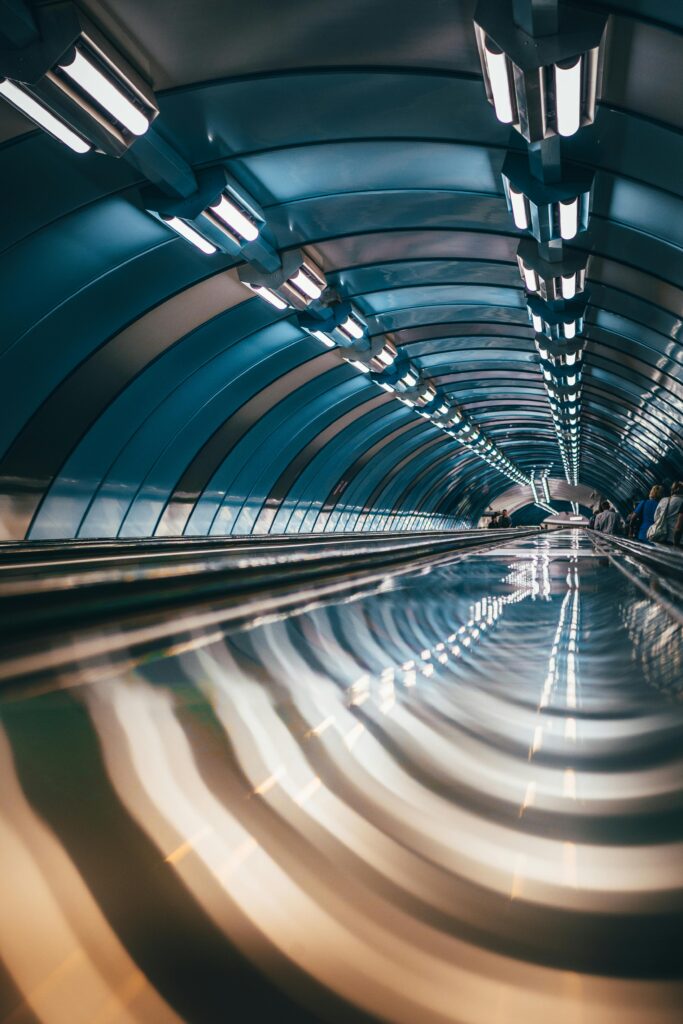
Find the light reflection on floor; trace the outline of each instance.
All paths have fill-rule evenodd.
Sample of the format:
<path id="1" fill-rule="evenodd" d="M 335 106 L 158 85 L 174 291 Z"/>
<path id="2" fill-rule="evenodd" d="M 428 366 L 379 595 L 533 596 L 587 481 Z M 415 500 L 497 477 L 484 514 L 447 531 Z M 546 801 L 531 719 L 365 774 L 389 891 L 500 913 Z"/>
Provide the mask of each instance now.
<path id="1" fill-rule="evenodd" d="M 381 593 L 272 621 L 209 645 L 183 644 L 174 655 L 72 690 L 0 704 L 1 807 L 0 948 L 8 991 L 7 1020 L 53 1024 L 102 1021 L 224 1021 L 241 1001 L 249 1019 L 426 1022 L 671 1022 L 680 1020 L 682 891 L 681 630 L 574 532 L 523 541 L 390 584 Z"/>

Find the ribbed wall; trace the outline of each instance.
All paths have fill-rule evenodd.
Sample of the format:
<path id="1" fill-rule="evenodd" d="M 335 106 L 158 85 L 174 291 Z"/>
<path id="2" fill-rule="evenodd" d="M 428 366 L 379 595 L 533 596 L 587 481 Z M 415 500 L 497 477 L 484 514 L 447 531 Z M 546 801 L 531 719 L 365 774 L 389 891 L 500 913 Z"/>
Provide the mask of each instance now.
<path id="1" fill-rule="evenodd" d="M 506 479 L 301 332 L 293 318 L 266 307 L 240 285 L 227 257 L 200 255 L 143 211 L 140 176 L 129 163 L 95 155 L 76 157 L 40 133 L 23 134 L 20 120 L 0 110 L 0 174 L 7 206 L 0 221 L 0 535 L 11 538 L 233 534 L 452 527 L 474 523 L 491 499 L 509 487 Z M 117 3 L 115 23 L 99 2 L 88 5 L 125 51 L 122 23 L 148 61 L 161 102 L 159 129 L 194 168 L 223 162 L 263 206 L 273 242 L 280 250 L 304 244 L 318 257 L 331 283 L 367 316 L 372 334 L 387 331 L 523 470 L 560 463 L 515 259 L 518 240 L 505 206 L 499 171 L 511 133 L 494 119 L 484 95 L 471 25 L 472 3 L 381 1 L 324 14 L 325 5 L 260 3 L 235 12 L 205 3 L 178 3 L 170 20 L 158 3 Z M 674 5 L 621 4 L 610 21 L 604 95 L 596 127 L 566 142 L 570 158 L 598 163 L 591 228 L 584 245 L 593 251 L 583 394 L 581 481 L 621 502 L 661 477 L 683 476 L 681 449 L 682 188 L 683 124 Z"/>

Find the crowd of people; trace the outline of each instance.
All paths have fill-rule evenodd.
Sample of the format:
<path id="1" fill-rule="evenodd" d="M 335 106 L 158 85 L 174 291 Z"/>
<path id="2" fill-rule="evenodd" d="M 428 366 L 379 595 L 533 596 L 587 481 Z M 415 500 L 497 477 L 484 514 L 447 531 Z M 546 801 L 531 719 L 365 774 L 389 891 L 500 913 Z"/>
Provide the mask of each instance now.
<path id="1" fill-rule="evenodd" d="M 609 501 L 604 500 L 594 509 L 588 526 L 599 532 L 624 536 L 646 543 L 661 543 L 680 547 L 683 535 L 683 482 L 677 482 L 670 485 L 657 485 L 652 488 L 647 497 L 634 500 L 631 511 L 624 521 Z"/>

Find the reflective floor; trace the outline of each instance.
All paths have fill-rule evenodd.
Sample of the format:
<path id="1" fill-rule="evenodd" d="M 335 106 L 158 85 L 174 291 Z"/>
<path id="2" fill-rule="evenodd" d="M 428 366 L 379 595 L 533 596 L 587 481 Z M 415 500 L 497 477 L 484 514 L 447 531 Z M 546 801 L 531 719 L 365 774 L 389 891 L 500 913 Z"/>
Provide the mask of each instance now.
<path id="1" fill-rule="evenodd" d="M 4 1018 L 14 1023 L 354 1021 L 576 1024 L 680 1021 L 683 907 L 683 628 L 594 549 L 586 533 L 568 532 L 522 540 L 414 575 L 389 576 L 378 592 L 267 620 L 229 636 L 198 636 L 128 666 L 74 679 L 62 673 L 45 692 L 0 697 L 0 951 Z"/>

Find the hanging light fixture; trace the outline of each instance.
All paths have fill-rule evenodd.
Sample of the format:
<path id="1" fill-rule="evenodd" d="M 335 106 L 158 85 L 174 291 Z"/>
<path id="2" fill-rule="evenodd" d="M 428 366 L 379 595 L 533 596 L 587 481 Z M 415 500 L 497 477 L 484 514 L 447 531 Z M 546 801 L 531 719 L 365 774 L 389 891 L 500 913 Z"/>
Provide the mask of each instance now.
<path id="1" fill-rule="evenodd" d="M 325 277 L 323 272 L 308 255 L 301 250 L 291 250 L 281 255 L 281 263 L 278 269 L 269 273 L 262 272 L 252 263 L 240 267 L 238 273 L 241 281 L 254 291 L 264 288 L 278 296 L 280 300 L 293 309 L 304 310 L 319 302 L 327 286 Z M 256 292 L 264 297 L 261 291 Z"/>
<path id="2" fill-rule="evenodd" d="M 158 114 L 158 107 L 150 86 L 122 55 L 73 3 L 64 3 L 37 6 L 33 13 L 39 33 L 39 40 L 22 49 L 0 50 L 0 95 L 52 136 L 77 153 L 85 153 L 93 148 L 113 156 L 120 156 L 141 136 L 145 134 Z"/>
<path id="3" fill-rule="evenodd" d="M 586 287 L 586 276 L 589 260 L 588 255 L 578 250 L 563 249 L 562 260 L 555 262 L 550 262 L 542 258 L 535 240 L 529 238 L 525 238 L 520 241 L 517 251 L 517 260 L 521 278 L 528 294 L 534 294 L 547 302 L 554 302 L 560 300 L 570 300 L 583 293 Z"/>
<path id="4" fill-rule="evenodd" d="M 486 93 L 499 121 L 512 125 L 529 143 L 538 142 L 557 134 L 566 138 L 594 121 L 602 74 L 603 44 L 607 15 L 573 7 L 570 12 L 560 7 L 559 27 L 557 33 L 536 37 L 528 34 L 515 24 L 513 4 L 494 0 L 480 0 L 475 11 L 474 26 Z"/>
<path id="5" fill-rule="evenodd" d="M 147 211 L 205 254 L 221 252 L 248 260 L 258 269 L 269 273 L 280 267 L 280 257 L 260 233 L 266 222 L 263 213 L 258 205 L 221 165 L 199 172 L 196 176 L 197 190 L 190 195 L 182 198 L 170 196 L 158 189 L 149 187 L 140 192 Z M 268 294 L 260 293 L 267 301 L 271 301 Z"/>
<path id="6" fill-rule="evenodd" d="M 502 169 L 502 179 L 507 205 L 519 230 L 528 230 L 539 243 L 572 240 L 587 229 L 589 220 L 593 177 L 592 172 L 573 164 L 564 164 L 562 179 L 554 182 L 542 182 L 532 174 L 526 154 L 514 151 L 507 154 Z"/>
<path id="7" fill-rule="evenodd" d="M 572 300 L 555 303 L 546 303 L 536 295 L 527 295 L 527 302 L 528 313 L 536 335 L 544 335 L 547 339 L 570 341 L 582 333 L 583 329 L 587 297 L 585 293 Z"/>

